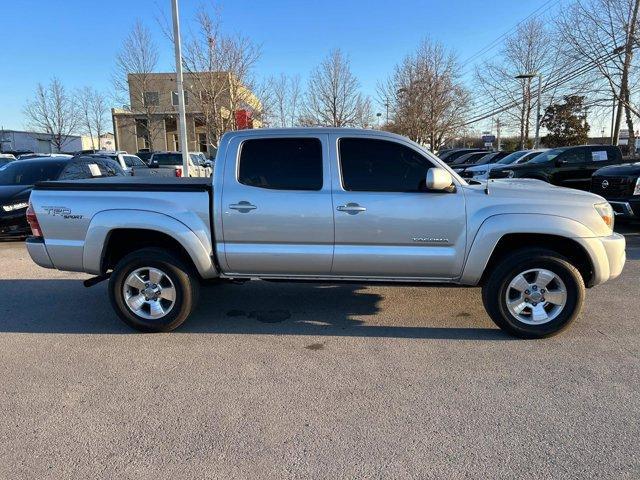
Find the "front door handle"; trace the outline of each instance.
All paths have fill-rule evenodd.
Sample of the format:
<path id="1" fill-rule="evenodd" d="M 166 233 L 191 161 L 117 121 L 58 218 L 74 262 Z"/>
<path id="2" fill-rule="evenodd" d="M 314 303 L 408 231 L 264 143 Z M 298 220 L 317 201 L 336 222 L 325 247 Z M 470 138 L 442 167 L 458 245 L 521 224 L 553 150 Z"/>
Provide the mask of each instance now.
<path id="1" fill-rule="evenodd" d="M 354 215 L 358 213 L 366 211 L 366 208 L 356 203 L 348 203 L 345 205 L 341 205 L 337 207 L 337 211 L 345 212 L 351 215 Z"/>
<path id="2" fill-rule="evenodd" d="M 247 213 L 253 210 L 257 209 L 257 207 L 249 202 L 247 201 L 241 201 L 237 203 L 229 205 L 229 209 L 237 210 L 238 211 L 242 213 Z"/>

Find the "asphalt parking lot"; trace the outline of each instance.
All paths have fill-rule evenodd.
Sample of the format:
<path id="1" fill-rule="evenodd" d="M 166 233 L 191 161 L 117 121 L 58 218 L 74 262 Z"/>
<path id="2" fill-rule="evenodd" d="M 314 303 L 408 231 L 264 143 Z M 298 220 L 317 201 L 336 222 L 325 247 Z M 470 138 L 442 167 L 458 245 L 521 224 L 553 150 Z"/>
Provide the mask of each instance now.
<path id="1" fill-rule="evenodd" d="M 629 262 L 620 278 L 589 291 L 582 316 L 561 336 L 539 341 L 515 340 L 500 333 L 483 311 L 479 290 L 454 288 L 374 287 L 261 283 L 205 287 L 197 313 L 178 332 L 145 336 L 127 329 L 111 311 L 104 283 L 86 290 L 80 280 L 87 276 L 41 269 L 31 262 L 21 242 L 0 242 L 0 478 L 391 478 L 424 477 L 523 478 L 639 478 L 640 468 L 640 235 L 627 228 Z"/>

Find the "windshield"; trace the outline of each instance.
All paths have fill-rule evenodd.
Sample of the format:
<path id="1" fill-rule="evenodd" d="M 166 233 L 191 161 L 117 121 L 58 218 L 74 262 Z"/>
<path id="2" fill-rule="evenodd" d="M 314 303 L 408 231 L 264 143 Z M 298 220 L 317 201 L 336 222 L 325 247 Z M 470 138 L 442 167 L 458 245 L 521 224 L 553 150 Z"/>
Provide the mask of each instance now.
<path id="1" fill-rule="evenodd" d="M 530 160 L 526 163 L 545 163 L 550 161 L 557 157 L 560 154 L 566 150 L 566 148 L 555 148 L 557 149 L 552 149 L 542 153 L 534 158 Z"/>
<path id="2" fill-rule="evenodd" d="M 134 155 L 125 155 L 123 156 L 125 164 L 128 167 L 147 167 L 147 165 L 138 157 Z"/>
<path id="3" fill-rule="evenodd" d="M 40 181 L 45 181 L 57 179 L 66 162 L 55 162 L 49 161 L 45 162 L 25 161 L 20 162 L 12 162 L 0 171 L 0 185 L 32 185 Z"/>
<path id="4" fill-rule="evenodd" d="M 491 163 L 491 160 L 498 154 L 496 153 L 491 153 L 483 156 L 478 159 L 475 163 L 477 165 L 481 165 Z"/>
<path id="5" fill-rule="evenodd" d="M 510 154 L 506 156 L 497 162 L 495 163 L 506 165 L 506 164 L 510 164 L 514 162 L 525 155 L 531 152 L 529 152 L 525 150 L 520 150 L 522 151 L 517 151 Z"/>

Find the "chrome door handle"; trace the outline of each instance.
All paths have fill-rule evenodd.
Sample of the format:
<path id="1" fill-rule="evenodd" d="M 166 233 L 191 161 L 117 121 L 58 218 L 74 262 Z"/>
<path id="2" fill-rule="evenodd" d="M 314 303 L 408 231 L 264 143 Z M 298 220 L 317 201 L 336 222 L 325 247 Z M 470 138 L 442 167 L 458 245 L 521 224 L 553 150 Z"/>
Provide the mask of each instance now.
<path id="1" fill-rule="evenodd" d="M 366 211 L 366 208 L 356 203 L 348 203 L 345 205 L 341 205 L 337 207 L 337 211 L 345 212 L 351 215 L 354 215 L 358 213 Z"/>
<path id="2" fill-rule="evenodd" d="M 247 201 L 241 201 L 237 203 L 229 205 L 229 209 L 237 210 L 238 211 L 242 213 L 248 213 L 249 211 L 257 209 L 257 207 L 249 202 Z"/>

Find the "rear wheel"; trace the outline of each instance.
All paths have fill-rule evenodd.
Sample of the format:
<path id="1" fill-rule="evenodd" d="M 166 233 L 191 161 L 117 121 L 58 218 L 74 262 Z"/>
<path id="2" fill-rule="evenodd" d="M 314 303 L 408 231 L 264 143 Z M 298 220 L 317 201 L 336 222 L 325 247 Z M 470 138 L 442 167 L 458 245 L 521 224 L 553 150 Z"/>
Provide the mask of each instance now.
<path id="1" fill-rule="evenodd" d="M 199 287 L 198 279 L 184 263 L 165 250 L 152 248 L 146 248 L 131 253 L 120 260 L 114 269 L 110 278 L 109 287 L 110 300 L 115 311 L 124 322 L 135 329 L 146 332 L 166 332 L 175 329 L 187 319 L 197 302 Z"/>
<path id="2" fill-rule="evenodd" d="M 583 303 L 585 288 L 583 279 L 578 270 L 563 257 L 552 251 L 536 249 L 525 249 L 504 258 L 493 270 L 482 289 L 483 303 L 492 320 L 502 329 L 513 335 L 524 338 L 542 338 L 557 334 L 569 325 L 579 314 Z"/>

